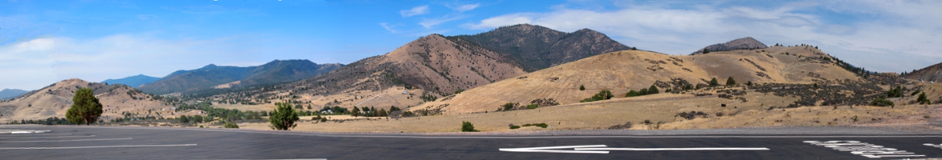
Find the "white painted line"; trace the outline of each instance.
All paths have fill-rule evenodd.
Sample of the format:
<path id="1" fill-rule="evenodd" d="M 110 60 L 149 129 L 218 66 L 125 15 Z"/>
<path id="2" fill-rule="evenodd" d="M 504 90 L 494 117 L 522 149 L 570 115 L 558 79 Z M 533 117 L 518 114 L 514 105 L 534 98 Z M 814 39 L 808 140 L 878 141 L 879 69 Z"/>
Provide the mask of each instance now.
<path id="1" fill-rule="evenodd" d="M 854 135 L 844 136 L 790 136 L 786 135 L 780 136 L 750 136 L 746 135 L 740 136 L 671 136 L 649 135 L 625 136 L 441 136 L 401 135 L 344 135 L 322 134 L 314 134 L 314 136 L 329 137 L 345 137 L 368 138 L 404 138 L 427 139 L 572 139 L 595 138 L 644 138 L 648 139 L 661 138 L 731 138 L 739 139 L 758 138 L 772 138 L 776 139 L 791 138 L 942 138 L 942 135 L 915 135 L 883 136 L 876 135 L 874 136 L 862 135 L 852 136 Z M 304 134 L 290 134 L 293 135 L 306 135 Z"/>
<path id="2" fill-rule="evenodd" d="M 602 150 L 613 151 L 750 151 L 767 150 L 771 149 L 763 147 L 753 148 L 742 148 L 734 147 L 726 148 L 704 147 L 699 148 L 576 148 L 573 150 L 591 150 L 598 151 Z"/>
<path id="3" fill-rule="evenodd" d="M 21 140 L 22 139 L 43 139 L 60 138 L 81 138 L 96 137 L 96 135 L 89 135 L 85 136 L 58 136 L 54 137 L 50 136 L 36 137 L 0 137 L 0 139 L 8 138 L 13 139 Z"/>
<path id="4" fill-rule="evenodd" d="M 24 134 L 41 133 L 47 133 L 52 131 L 50 130 L 20 130 L 18 131 L 12 131 L 9 133 L 14 134 Z"/>
<path id="5" fill-rule="evenodd" d="M 191 146 L 195 146 L 198 144 L 169 144 L 167 145 L 122 145 L 100 146 L 83 146 L 61 147 L 0 147 L 0 150 L 43 150 L 64 149 L 81 149 L 104 148 L 124 148 L 147 147 L 180 147 Z"/>
<path id="6" fill-rule="evenodd" d="M 548 153 L 575 153 L 596 154 L 608 154 L 610 151 L 586 151 L 564 150 L 551 150 L 554 149 L 580 148 L 587 147 L 606 147 L 606 145 L 575 145 L 573 146 L 560 146 L 538 147 L 515 148 L 499 148 L 499 151 L 510 152 L 525 152 Z"/>
<path id="7" fill-rule="evenodd" d="M 64 140 L 48 140 L 30 141 L 1 141 L 4 142 L 65 142 L 84 141 L 102 141 L 121 140 L 129 140 L 134 139 L 129 137 L 130 138 L 120 138 L 102 139 L 82 139 Z"/>
<path id="8" fill-rule="evenodd" d="M 708 147 L 680 148 L 603 148 L 607 145 L 575 145 L 573 146 L 560 146 L 538 147 L 514 148 L 499 148 L 500 151 L 511 152 L 528 152 L 551 153 L 576 153 L 599 154 L 607 154 L 611 151 L 757 151 L 770 150 L 769 148 L 761 147 Z M 558 149 L 568 149 L 571 148 L 574 150 L 555 150 Z"/>

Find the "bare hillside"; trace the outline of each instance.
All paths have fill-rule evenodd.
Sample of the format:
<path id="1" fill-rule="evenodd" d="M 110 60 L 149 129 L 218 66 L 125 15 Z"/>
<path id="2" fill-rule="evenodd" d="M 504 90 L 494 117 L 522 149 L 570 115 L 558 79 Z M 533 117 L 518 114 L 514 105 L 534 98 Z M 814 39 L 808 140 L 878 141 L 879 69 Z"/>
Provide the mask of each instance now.
<path id="1" fill-rule="evenodd" d="M 367 58 L 350 64 L 319 76 L 299 81 L 252 90 L 227 93 L 213 96 L 214 100 L 223 102 L 250 101 L 254 103 L 269 104 L 282 101 L 290 101 L 297 105 L 310 105 L 319 108 L 323 106 L 340 106 L 344 107 L 361 106 L 373 106 L 381 108 L 413 106 L 424 102 L 419 97 L 424 94 L 436 97 L 479 86 L 526 73 L 516 62 L 502 55 L 459 39 L 449 39 L 437 34 L 420 38 L 384 55 Z"/>
<path id="2" fill-rule="evenodd" d="M 926 81 L 933 82 L 942 82 L 942 63 L 939 63 L 934 65 L 923 68 L 924 69 L 914 70 L 913 72 L 904 74 L 903 77 L 914 80 L 928 82 Z"/>
<path id="3" fill-rule="evenodd" d="M 618 51 L 595 56 L 508 79 L 466 91 L 453 97 L 444 98 L 412 108 L 412 110 L 428 110 L 450 114 L 491 111 L 498 109 L 501 104 L 512 103 L 529 104 L 536 99 L 552 99 L 561 104 L 577 103 L 582 99 L 590 97 L 602 90 L 610 90 L 618 97 L 624 97 L 629 90 L 639 90 L 657 84 L 662 92 L 668 88 L 676 90 L 687 84 L 694 86 L 698 84 L 706 85 L 710 79 L 716 78 L 720 84 L 725 84 L 727 78 L 732 77 L 739 83 L 751 82 L 756 83 L 826 83 L 842 80 L 859 80 L 856 75 L 838 66 L 835 59 L 812 47 L 800 46 L 796 47 L 773 47 L 764 49 L 724 51 L 687 56 L 675 56 L 645 51 Z M 586 90 L 579 90 L 580 86 L 584 86 Z"/>
<path id="4" fill-rule="evenodd" d="M 705 47 L 692 53 L 693 54 L 702 54 L 706 50 L 711 52 L 720 51 L 727 51 L 743 49 L 763 49 L 769 47 L 751 37 L 745 37 L 730 41 L 725 43 L 715 44 Z"/>
<path id="5" fill-rule="evenodd" d="M 132 88 L 125 85 L 108 85 L 104 83 L 89 82 L 78 79 L 68 79 L 29 93 L 12 100 L 0 102 L 0 122 L 8 122 L 12 120 L 31 119 L 43 119 L 51 117 L 57 117 L 64 118 L 67 110 L 71 107 L 74 94 L 79 88 L 86 87 L 93 90 L 96 98 L 102 103 L 104 112 L 102 116 L 102 120 L 109 120 L 118 117 L 122 117 L 121 113 L 124 112 L 146 114 L 149 109 L 155 118 L 158 113 L 169 116 L 171 106 L 157 99 L 153 96 Z"/>

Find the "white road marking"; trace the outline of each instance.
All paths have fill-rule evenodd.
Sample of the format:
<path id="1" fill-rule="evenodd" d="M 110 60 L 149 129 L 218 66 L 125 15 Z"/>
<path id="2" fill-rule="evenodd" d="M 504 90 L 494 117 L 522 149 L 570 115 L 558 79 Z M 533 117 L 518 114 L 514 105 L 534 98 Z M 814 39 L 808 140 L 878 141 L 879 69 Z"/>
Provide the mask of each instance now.
<path id="1" fill-rule="evenodd" d="M 766 150 L 770 150 L 769 148 L 761 147 L 751 148 L 729 147 L 697 147 L 693 148 L 575 148 L 575 150 L 597 150 L 620 151 L 749 151 Z"/>
<path id="2" fill-rule="evenodd" d="M 893 148 L 887 148 L 883 146 L 857 141 L 848 140 L 846 141 L 835 141 L 830 141 L 823 142 L 817 141 L 803 141 L 804 143 L 808 143 L 813 145 L 827 147 L 835 150 L 840 151 L 850 152 L 851 154 L 858 155 L 869 158 L 876 158 L 899 157 L 925 157 L 925 155 L 918 155 L 912 152 L 908 152 L 904 150 L 900 150 Z"/>
<path id="3" fill-rule="evenodd" d="M 926 143 L 923 145 L 928 146 L 942 149 L 942 144 L 939 144 L 937 145 L 929 143 Z"/>
<path id="4" fill-rule="evenodd" d="M 877 135 L 871 136 L 786 136 L 750 136 L 746 135 L 736 136 L 669 136 L 649 135 L 627 136 L 439 136 L 431 135 L 427 136 L 421 135 L 347 135 L 321 134 L 314 134 L 314 136 L 329 137 L 346 137 L 369 138 L 404 138 L 427 139 L 573 139 L 596 138 L 645 138 L 649 139 L 654 138 L 731 138 L 739 139 L 758 138 L 772 138 L 776 139 L 789 138 L 942 138 L 942 135 L 911 135 L 889 136 L 881 136 Z M 269 134 L 305 135 L 309 135 L 311 134 L 299 133 L 295 134 L 287 133 L 277 133 L 273 132 Z"/>
<path id="5" fill-rule="evenodd" d="M 89 135 L 85 136 L 52 136 L 34 137 L 0 137 L 0 140 L 5 139 L 13 139 L 17 140 L 28 139 L 44 139 L 63 138 L 83 138 L 96 137 L 96 135 Z"/>
<path id="6" fill-rule="evenodd" d="M 119 138 L 101 139 L 81 139 L 63 140 L 48 140 L 30 141 L 0 141 L 1 142 L 63 142 L 82 141 L 101 141 L 120 140 L 129 140 L 134 139 L 129 137 L 130 138 Z"/>
<path id="7" fill-rule="evenodd" d="M 180 147 L 191 146 L 195 146 L 198 144 L 169 144 L 167 145 L 122 145 L 100 146 L 83 146 L 61 147 L 0 147 L 0 150 L 43 150 L 64 149 L 81 149 L 104 148 L 124 148 L 147 147 Z"/>
<path id="8" fill-rule="evenodd" d="M 762 147 L 703 147 L 681 148 L 605 148 L 607 145 L 576 145 L 574 146 L 560 146 L 538 147 L 514 148 L 499 148 L 500 151 L 511 152 L 531 152 L 554 153 L 576 153 L 599 154 L 607 154 L 611 151 L 756 151 L 769 150 L 768 148 Z M 559 149 L 568 149 L 571 148 L 574 150 L 556 150 Z"/>
<path id="9" fill-rule="evenodd" d="M 17 131 L 12 131 L 9 133 L 14 134 L 25 134 L 42 133 L 47 133 L 52 131 L 50 130 L 19 130 Z"/>

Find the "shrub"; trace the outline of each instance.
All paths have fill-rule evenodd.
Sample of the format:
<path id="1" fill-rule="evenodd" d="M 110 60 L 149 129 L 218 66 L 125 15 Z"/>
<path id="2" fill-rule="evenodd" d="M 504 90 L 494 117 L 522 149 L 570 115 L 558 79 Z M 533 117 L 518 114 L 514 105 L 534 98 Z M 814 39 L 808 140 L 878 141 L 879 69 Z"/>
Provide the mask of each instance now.
<path id="1" fill-rule="evenodd" d="M 580 89 L 579 87 L 580 90 L 585 90 L 585 89 L 584 85 L 580 85 Z"/>
<path id="2" fill-rule="evenodd" d="M 911 96 L 914 96 L 921 92 L 921 90 L 917 90 L 912 93 L 911 92 Z"/>
<path id="3" fill-rule="evenodd" d="M 719 85 L 717 80 L 715 79 L 717 78 L 712 78 L 710 82 L 709 81 L 709 86 L 717 86 Z"/>
<path id="4" fill-rule="evenodd" d="M 631 97 L 640 96 L 643 95 L 638 92 L 634 90 L 630 90 L 627 94 L 626 92 L 626 97 Z"/>
<path id="5" fill-rule="evenodd" d="M 589 102 L 602 100 L 606 100 L 611 98 L 615 96 L 608 90 L 603 90 L 589 98 L 587 98 L 579 101 L 582 102 Z"/>
<path id="6" fill-rule="evenodd" d="M 727 81 L 726 82 L 726 86 L 731 86 L 736 84 L 736 81 L 732 78 L 734 77 L 729 77 Z"/>
<path id="7" fill-rule="evenodd" d="M 897 86 L 896 88 L 891 89 L 888 91 L 887 92 L 887 97 L 902 97 L 903 93 L 902 91 L 902 87 L 901 86 Z"/>
<path id="8" fill-rule="evenodd" d="M 533 123 L 535 124 L 526 124 L 522 125 L 523 127 L 534 126 L 540 127 L 543 128 L 547 128 L 548 126 L 547 124 L 543 123 L 537 123 L 539 124 Z"/>
<path id="9" fill-rule="evenodd" d="M 930 102 L 927 97 L 925 93 L 921 93 L 918 98 L 917 101 L 918 102 L 921 104 L 930 104 Z"/>
<path id="10" fill-rule="evenodd" d="M 462 124 L 462 132 L 477 132 L 477 130 L 475 130 L 473 124 L 469 123 L 471 122 L 463 121 Z"/>
<path id="11" fill-rule="evenodd" d="M 521 126 L 511 125 L 513 124 L 509 125 L 510 129 L 519 129 L 520 127 Z"/>
<path id="12" fill-rule="evenodd" d="M 656 86 L 652 84 L 648 89 L 647 92 L 649 94 L 658 94 L 659 92 L 659 91 Z"/>
<path id="13" fill-rule="evenodd" d="M 515 105 L 514 103 L 507 103 L 501 106 L 503 109 L 503 111 L 508 111 L 513 109 Z"/>
<path id="14" fill-rule="evenodd" d="M 238 125 L 230 121 L 229 121 L 223 126 L 226 128 L 234 128 L 238 129 L 239 127 Z"/>
<path id="15" fill-rule="evenodd" d="M 537 104 L 531 104 L 527 106 L 526 109 L 535 109 L 539 107 L 539 105 Z"/>
<path id="16" fill-rule="evenodd" d="M 752 86 L 754 84 L 750 81 L 749 81 L 745 84 L 748 86 Z"/>
<path id="17" fill-rule="evenodd" d="M 299 120 L 299 118 L 295 111 L 289 103 L 276 103 L 277 108 L 271 111 L 271 116 L 269 120 L 271 124 L 270 128 L 277 130 L 287 130 L 296 127 L 297 125 L 295 122 Z"/>
<path id="18" fill-rule="evenodd" d="M 875 98 L 871 103 L 871 105 L 878 106 L 894 106 L 894 103 L 892 101 L 881 98 Z"/>

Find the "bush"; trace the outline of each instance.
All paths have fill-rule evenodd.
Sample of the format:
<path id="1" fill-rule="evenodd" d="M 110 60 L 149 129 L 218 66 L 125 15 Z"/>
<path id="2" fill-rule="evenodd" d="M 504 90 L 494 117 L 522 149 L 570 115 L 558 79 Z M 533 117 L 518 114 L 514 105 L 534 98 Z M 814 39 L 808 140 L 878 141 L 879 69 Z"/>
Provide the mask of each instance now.
<path id="1" fill-rule="evenodd" d="M 238 129 L 239 127 L 238 125 L 230 121 L 229 121 L 223 126 L 226 128 L 234 128 Z"/>
<path id="2" fill-rule="evenodd" d="M 548 126 L 547 124 L 543 123 L 539 123 L 537 124 L 526 124 L 522 125 L 523 127 L 534 126 L 540 127 L 543 128 L 547 128 Z"/>
<path id="3" fill-rule="evenodd" d="M 875 98 L 871 103 L 871 105 L 878 106 L 894 106 L 894 103 L 892 101 L 881 98 Z"/>
<path id="4" fill-rule="evenodd" d="M 582 102 L 589 102 L 602 100 L 606 100 L 611 98 L 615 96 L 608 90 L 603 90 L 593 96 L 592 97 L 581 100 L 579 101 Z"/>
<path id="5" fill-rule="evenodd" d="M 717 80 L 715 79 L 717 78 L 712 78 L 710 82 L 709 81 L 709 86 L 714 87 L 712 86 L 717 86 L 719 85 Z"/>
<path id="6" fill-rule="evenodd" d="M 648 89 L 647 92 L 647 94 L 658 94 L 659 92 L 659 91 L 656 86 L 652 84 Z"/>
<path id="7" fill-rule="evenodd" d="M 299 118 L 292 107 L 290 103 L 276 103 L 277 108 L 269 113 L 271 113 L 271 116 L 269 119 L 271 124 L 270 128 L 277 130 L 287 130 L 296 127 L 297 125 L 295 122 L 299 120 Z"/>
<path id="8" fill-rule="evenodd" d="M 527 106 L 526 109 L 535 109 L 539 107 L 539 105 L 537 104 L 531 104 Z"/>
<path id="9" fill-rule="evenodd" d="M 925 93 L 924 92 L 920 94 L 917 100 L 920 104 L 930 104 L 930 102 L 927 97 Z"/>
<path id="10" fill-rule="evenodd" d="M 579 87 L 580 90 L 585 90 L 585 89 L 584 85 L 580 85 L 580 89 Z"/>
<path id="11" fill-rule="evenodd" d="M 734 77 L 729 77 L 727 81 L 726 82 L 726 86 L 731 86 L 736 84 L 736 81 L 732 78 Z"/>
<path id="12" fill-rule="evenodd" d="M 475 130 L 473 124 L 469 123 L 471 122 L 463 121 L 462 124 L 462 132 L 477 132 L 477 130 Z"/>
<path id="13" fill-rule="evenodd" d="M 903 93 L 902 91 L 902 87 L 901 86 L 897 86 L 896 88 L 891 89 L 886 93 L 888 98 L 897 97 L 902 97 Z"/>
<path id="14" fill-rule="evenodd" d="M 752 86 L 754 84 L 750 81 L 749 81 L 745 84 L 748 86 Z"/>
<path id="15" fill-rule="evenodd" d="M 511 128 L 509 129 L 519 129 L 520 127 L 521 126 L 512 125 L 512 123 L 509 127 Z"/>
<path id="16" fill-rule="evenodd" d="M 507 103 L 503 105 L 502 104 L 503 111 L 509 111 L 513 109 L 515 105 L 514 103 Z"/>
<path id="17" fill-rule="evenodd" d="M 627 94 L 626 92 L 626 97 L 630 97 L 641 96 L 642 94 L 634 90 L 630 90 Z"/>

